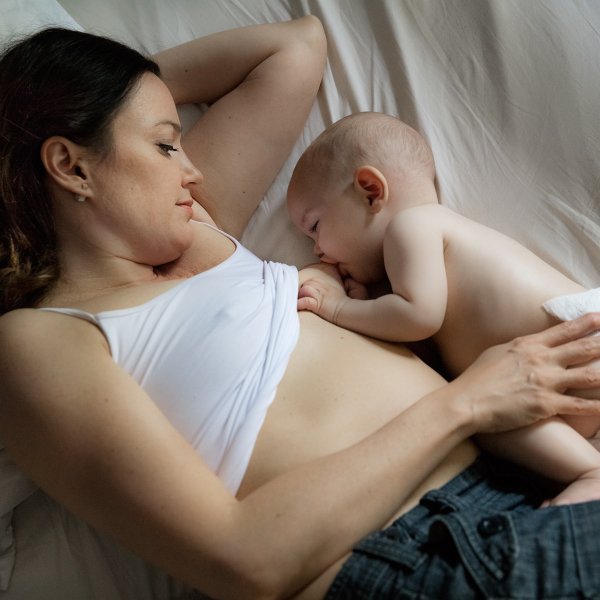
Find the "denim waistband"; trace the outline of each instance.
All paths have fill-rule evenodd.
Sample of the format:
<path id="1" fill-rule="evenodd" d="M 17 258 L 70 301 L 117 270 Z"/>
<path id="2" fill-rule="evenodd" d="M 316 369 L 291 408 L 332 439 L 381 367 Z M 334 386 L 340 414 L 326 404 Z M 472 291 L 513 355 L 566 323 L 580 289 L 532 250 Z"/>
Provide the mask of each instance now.
<path id="1" fill-rule="evenodd" d="M 463 600 L 470 598 L 549 598 L 565 600 L 571 598 L 600 598 L 600 570 L 596 566 L 600 551 L 600 502 L 537 510 L 541 502 L 556 492 L 555 486 L 523 469 L 498 459 L 483 455 L 468 468 L 441 488 L 427 492 L 417 506 L 394 522 L 389 528 L 369 535 L 357 545 L 330 588 L 326 600 L 346 598 L 376 599 L 393 598 L 459 598 Z"/>
<path id="2" fill-rule="evenodd" d="M 499 511 L 512 510 L 520 506 L 538 506 L 544 500 L 556 492 L 558 487 L 553 483 L 509 462 L 482 453 L 472 464 L 440 488 L 429 491 L 420 500 L 419 504 L 398 519 L 392 526 L 402 525 L 407 528 L 417 527 L 423 519 L 429 519 L 432 512 L 442 515 L 458 511 L 471 511 L 485 506 L 487 511 Z"/>

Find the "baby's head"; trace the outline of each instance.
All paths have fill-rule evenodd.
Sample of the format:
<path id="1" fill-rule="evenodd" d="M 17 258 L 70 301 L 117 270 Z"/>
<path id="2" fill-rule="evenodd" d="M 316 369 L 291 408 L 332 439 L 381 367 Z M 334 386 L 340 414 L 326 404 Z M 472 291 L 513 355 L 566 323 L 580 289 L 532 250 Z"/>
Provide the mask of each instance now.
<path id="1" fill-rule="evenodd" d="M 333 124 L 311 143 L 299 160 L 293 172 L 288 189 L 288 209 L 292 220 L 299 229 L 315 241 L 314 251 L 320 260 L 338 265 L 342 273 L 364 283 L 370 283 L 382 279 L 384 275 L 382 244 L 386 227 L 393 215 L 399 210 L 418 204 L 437 201 L 434 183 L 435 174 L 433 157 L 428 144 L 420 134 L 397 118 L 385 114 L 367 112 L 347 116 Z"/>

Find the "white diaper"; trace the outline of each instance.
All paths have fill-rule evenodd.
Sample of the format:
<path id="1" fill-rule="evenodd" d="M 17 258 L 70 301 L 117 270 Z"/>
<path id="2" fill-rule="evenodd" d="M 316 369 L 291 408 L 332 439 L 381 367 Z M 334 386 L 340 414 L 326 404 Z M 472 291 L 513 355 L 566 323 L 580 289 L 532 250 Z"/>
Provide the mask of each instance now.
<path id="1" fill-rule="evenodd" d="M 542 307 L 549 314 L 563 321 L 573 320 L 578 317 L 591 312 L 600 312 L 600 288 L 595 288 L 583 292 L 558 296 L 543 303 Z"/>

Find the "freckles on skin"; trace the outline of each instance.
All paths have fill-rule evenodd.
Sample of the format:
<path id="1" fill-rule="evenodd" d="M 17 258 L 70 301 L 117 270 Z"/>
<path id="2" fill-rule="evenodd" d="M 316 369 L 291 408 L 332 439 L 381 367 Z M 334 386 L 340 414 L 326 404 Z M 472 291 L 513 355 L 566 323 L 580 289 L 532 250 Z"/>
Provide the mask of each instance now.
<path id="1" fill-rule="evenodd" d="M 115 117 L 111 127 L 110 151 L 102 157 L 94 154 L 89 157 L 89 184 L 95 195 L 88 204 L 89 210 L 93 211 L 90 228 L 93 239 L 108 252 L 142 264 L 161 265 L 177 258 L 193 244 L 194 230 L 191 224 L 191 208 L 182 204 L 191 198 L 191 184 L 195 182 L 194 187 L 201 181 L 201 176 L 195 172 L 181 148 L 179 121 L 172 97 L 163 82 L 153 75 L 146 74 L 142 78 L 139 87 L 135 89 Z M 165 152 L 165 147 L 172 147 L 172 152 Z"/>

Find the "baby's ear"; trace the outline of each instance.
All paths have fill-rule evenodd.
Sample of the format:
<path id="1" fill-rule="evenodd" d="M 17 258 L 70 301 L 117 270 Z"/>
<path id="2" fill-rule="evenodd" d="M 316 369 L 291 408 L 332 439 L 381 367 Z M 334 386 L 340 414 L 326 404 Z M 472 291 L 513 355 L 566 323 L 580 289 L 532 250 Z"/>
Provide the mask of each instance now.
<path id="1" fill-rule="evenodd" d="M 360 193 L 372 214 L 378 213 L 383 207 L 388 199 L 388 185 L 385 176 L 375 167 L 368 165 L 357 167 L 354 173 L 354 186 L 356 191 Z"/>

